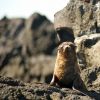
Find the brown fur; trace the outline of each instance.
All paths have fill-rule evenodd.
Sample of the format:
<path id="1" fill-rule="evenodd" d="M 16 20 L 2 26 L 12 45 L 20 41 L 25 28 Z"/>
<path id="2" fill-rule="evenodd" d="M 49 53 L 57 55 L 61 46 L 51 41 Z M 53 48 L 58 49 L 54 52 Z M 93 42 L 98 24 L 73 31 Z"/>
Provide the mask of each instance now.
<path id="1" fill-rule="evenodd" d="M 79 88 L 83 90 L 86 90 L 86 88 L 80 76 L 80 70 L 77 63 L 77 59 L 75 50 L 75 46 L 74 43 L 70 42 L 63 42 L 58 48 L 57 56 L 54 70 L 53 78 L 50 84 L 53 85 L 58 85 L 62 87 L 66 87 L 70 88 L 74 87 L 75 89 L 79 90 Z"/>

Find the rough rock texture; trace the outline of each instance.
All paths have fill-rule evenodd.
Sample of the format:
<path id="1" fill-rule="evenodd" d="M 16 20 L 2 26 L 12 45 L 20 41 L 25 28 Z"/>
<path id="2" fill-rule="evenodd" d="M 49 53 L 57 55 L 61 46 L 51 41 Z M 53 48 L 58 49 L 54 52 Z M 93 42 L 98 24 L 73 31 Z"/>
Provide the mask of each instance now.
<path id="1" fill-rule="evenodd" d="M 0 71 L 0 75 L 7 76 L 15 78 L 22 80 L 26 82 L 44 82 L 49 83 L 51 81 L 54 65 L 55 61 L 55 57 L 53 56 L 40 55 L 31 57 L 24 58 L 26 59 L 20 57 L 20 56 L 15 57 L 11 59 L 10 60 L 8 64 L 3 67 Z"/>
<path id="2" fill-rule="evenodd" d="M 99 100 L 100 96 L 100 90 L 99 92 L 93 91 L 95 92 L 90 92 L 90 96 L 86 96 L 79 92 L 74 90 L 72 91 L 71 89 L 63 88 L 54 87 L 44 83 L 32 83 L 34 84 L 25 83 L 21 82 L 21 81 L 6 77 L 1 77 L 0 75 L 0 100 L 28 100 L 26 99 L 31 100 L 95 100 L 93 99 Z"/>
<path id="3" fill-rule="evenodd" d="M 77 46 L 77 50 L 76 50 L 77 52 L 78 60 L 81 70 L 82 68 L 82 74 L 81 72 L 82 76 L 83 79 L 87 85 L 91 85 L 97 88 L 98 87 L 100 87 L 100 78 L 99 80 L 100 74 L 100 34 L 92 34 L 88 36 L 86 35 L 85 35 L 81 37 L 76 38 L 75 42 Z"/>
<path id="4" fill-rule="evenodd" d="M 100 33 L 100 1 L 98 0 L 91 0 L 91 3 L 88 3 L 83 0 L 70 0 L 70 4 L 69 2 L 68 5 L 64 8 L 56 13 L 54 17 L 54 23 L 55 29 L 59 28 L 64 27 L 68 28 L 73 29 L 75 37 L 76 36 L 81 36 L 85 34 L 87 34 Z"/>
<path id="5" fill-rule="evenodd" d="M 95 67 L 93 66 L 97 67 L 100 67 L 100 61 L 99 63 L 100 57 L 100 34 L 90 34 L 92 35 L 87 36 L 89 35 L 85 35 L 81 37 L 77 37 L 75 40 L 75 42 L 77 46 L 77 50 L 76 50 L 79 60 L 79 64 L 83 66 L 84 68 L 89 67 Z"/>
<path id="6" fill-rule="evenodd" d="M 69 39 L 69 41 L 74 41 L 75 38 L 75 43 L 77 47 L 76 49 L 78 61 L 81 71 L 81 76 L 85 83 L 88 89 L 89 90 L 94 90 L 94 92 L 92 91 L 91 98 L 87 96 L 83 96 L 81 93 L 71 90 L 64 88 L 52 87 L 46 84 L 38 83 L 38 84 L 33 82 L 44 82 L 49 83 L 52 77 L 55 60 L 56 57 L 52 54 L 55 54 L 56 50 L 57 49 L 55 49 L 58 44 L 56 35 L 54 30 L 53 25 L 46 17 L 36 13 L 32 15 L 29 19 L 18 18 L 14 19 L 7 19 L 5 16 L 4 18 L 0 20 L 0 74 L 3 76 L 8 76 L 25 81 L 26 82 L 30 82 L 33 84 L 30 84 L 18 81 L 10 78 L 4 77 L 0 77 L 0 99 L 7 99 L 8 97 L 9 100 L 14 99 L 21 99 L 19 100 L 28 99 L 32 99 L 39 100 L 37 99 L 58 100 L 72 100 L 78 99 L 81 100 L 90 100 L 94 98 L 94 99 L 99 100 L 100 96 L 100 1 L 98 0 L 90 0 L 90 3 L 84 1 L 87 1 L 85 0 L 70 0 L 69 4 L 63 9 L 55 14 L 55 21 L 54 25 L 57 32 L 62 32 L 58 34 L 64 33 L 62 37 L 66 37 L 64 41 L 67 39 Z M 73 34 L 74 32 L 75 37 L 74 39 Z M 65 36 L 70 36 L 70 40 L 68 37 Z M 71 36 L 70 32 L 73 32 Z"/>

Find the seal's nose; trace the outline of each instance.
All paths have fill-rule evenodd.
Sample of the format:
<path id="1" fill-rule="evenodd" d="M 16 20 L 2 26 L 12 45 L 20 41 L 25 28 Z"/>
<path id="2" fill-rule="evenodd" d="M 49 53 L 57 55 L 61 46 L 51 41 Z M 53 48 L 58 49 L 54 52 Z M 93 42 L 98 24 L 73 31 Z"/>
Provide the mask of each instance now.
<path id="1" fill-rule="evenodd" d="M 67 45 L 63 47 L 63 52 L 65 52 L 65 51 L 70 49 L 70 46 Z"/>

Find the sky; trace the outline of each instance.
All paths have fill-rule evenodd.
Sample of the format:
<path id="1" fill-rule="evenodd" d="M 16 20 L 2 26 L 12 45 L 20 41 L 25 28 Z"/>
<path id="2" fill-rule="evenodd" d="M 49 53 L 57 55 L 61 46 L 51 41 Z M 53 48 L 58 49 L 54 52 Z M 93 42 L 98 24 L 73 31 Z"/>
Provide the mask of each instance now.
<path id="1" fill-rule="evenodd" d="M 0 0 L 0 18 L 1 18 L 6 15 L 7 16 L 9 17 L 7 18 L 18 17 L 22 17 L 27 18 L 32 14 L 35 12 L 37 12 L 43 15 L 46 15 L 52 22 L 54 19 L 54 14 L 58 11 L 62 9 L 66 6 L 69 1 L 70 0 Z"/>

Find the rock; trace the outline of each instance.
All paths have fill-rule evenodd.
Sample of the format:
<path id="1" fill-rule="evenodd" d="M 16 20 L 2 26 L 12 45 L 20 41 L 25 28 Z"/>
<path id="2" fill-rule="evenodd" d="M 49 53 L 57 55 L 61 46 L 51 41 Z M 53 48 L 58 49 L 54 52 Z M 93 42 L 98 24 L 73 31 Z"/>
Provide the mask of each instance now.
<path id="1" fill-rule="evenodd" d="M 38 54 L 42 53 L 45 54 L 49 54 L 49 55 L 53 54 L 53 51 L 56 47 L 58 43 L 56 35 L 54 30 L 53 23 L 52 23 L 44 16 L 37 13 L 35 13 L 31 15 L 28 19 L 20 18 L 16 18 L 10 19 L 4 18 L 1 20 L 0 21 L 0 28 L 1 32 L 0 32 L 2 36 L 0 37 L 1 39 L 0 38 L 1 46 L 4 42 L 6 44 L 11 43 L 12 47 L 10 48 L 16 48 L 13 46 L 21 46 L 22 48 L 22 52 L 25 52 L 22 54 L 29 55 Z"/>
<path id="2" fill-rule="evenodd" d="M 13 18 L 15 19 L 11 19 L 9 23 L 8 27 L 5 33 L 4 32 L 5 37 L 7 37 L 15 39 L 18 35 L 23 29 L 25 24 L 25 19 L 21 18 Z"/>
<path id="3" fill-rule="evenodd" d="M 87 67 L 91 67 L 95 66 L 100 67 L 100 61 L 99 63 L 100 55 L 100 51 L 99 53 L 100 47 L 100 34 L 92 34 L 88 36 L 86 35 L 85 35 L 81 37 L 79 37 L 75 39 L 75 43 L 77 47 L 76 51 L 77 53 L 77 55 L 79 59 L 79 64 L 84 66 L 86 68 Z"/>
<path id="4" fill-rule="evenodd" d="M 35 13 L 31 16 L 30 17 L 30 18 L 26 20 L 26 23 L 25 28 L 20 35 L 17 41 L 23 45 L 23 46 L 24 53 L 25 51 L 27 55 L 27 50 L 31 55 L 34 54 L 38 54 L 42 53 L 47 54 L 52 54 L 53 52 L 53 51 L 57 45 L 57 40 L 53 25 L 46 17 L 41 15 L 37 13 Z"/>
<path id="5" fill-rule="evenodd" d="M 33 13 L 28 19 L 21 18 L 17 18 L 9 19 L 5 17 L 0 20 L 0 30 L 1 34 L 0 41 L 0 75 L 3 75 L 15 78 L 20 79 L 27 82 L 39 81 L 46 82 L 50 82 L 52 75 L 55 58 L 56 57 L 52 57 L 53 54 L 54 56 L 54 50 L 56 53 L 56 47 L 58 44 L 57 38 L 55 33 L 53 23 L 52 23 L 44 16 L 37 13 Z M 50 70 L 47 68 L 50 67 Z M 47 55 L 49 56 L 44 56 L 46 55 Z M 43 56 L 44 53 L 45 55 Z M 41 70 L 42 68 L 42 72 Z M 2 29 L 4 30 L 1 30 Z M 51 58 L 50 56 L 51 55 Z"/>
<path id="6" fill-rule="evenodd" d="M 100 78 L 99 80 L 100 74 L 100 62 L 99 64 L 100 56 L 100 38 L 99 11 L 100 13 L 99 5 L 99 1 L 97 0 L 91 0 L 90 3 L 85 2 L 83 2 L 88 0 L 86 0 L 71 0 L 67 6 L 63 9 L 55 14 L 55 21 L 54 25 L 44 16 L 37 13 L 32 14 L 28 19 L 19 18 L 9 19 L 5 17 L 4 18 L 0 20 L 0 75 L 5 76 L 7 76 L 22 80 L 29 83 L 20 82 L 20 81 L 13 79 L 5 77 L 0 77 L 0 99 L 10 99 L 8 100 L 17 99 L 47 99 L 68 100 L 72 99 L 72 100 L 76 99 L 83 100 L 93 100 L 93 98 L 97 100 L 99 100 L 100 96 Z M 62 42 L 67 40 L 68 41 L 76 42 L 75 43 L 77 47 L 77 56 L 80 68 L 81 68 L 81 76 L 85 83 L 88 89 L 91 90 L 91 98 L 87 96 L 83 96 L 80 92 L 64 88 L 61 88 L 50 86 L 44 83 L 49 83 L 51 80 L 53 72 L 55 60 L 56 58 L 53 53 L 57 54 L 56 53 L 58 43 L 59 44 L 55 33 L 54 26 Z M 42 83 L 35 83 L 37 82 L 44 82 Z"/>
<path id="7" fill-rule="evenodd" d="M 77 46 L 77 50 L 76 48 L 77 54 L 79 65 L 82 71 L 81 70 L 82 77 L 84 81 L 87 85 L 88 86 L 90 85 L 91 87 L 91 85 L 97 88 L 98 87 L 100 86 L 100 80 L 98 78 L 100 75 L 100 61 L 99 63 L 100 57 L 100 34 L 92 34 L 88 36 L 86 35 L 79 37 L 76 38 L 75 42 Z M 100 91 L 100 88 L 98 88 L 99 89 Z"/>
<path id="8" fill-rule="evenodd" d="M 13 78 L 8 77 L 4 77 L 0 76 L 0 84 L 5 84 L 13 86 L 24 86 L 24 83 L 18 80 L 14 80 Z"/>
<path id="9" fill-rule="evenodd" d="M 3 34 L 4 33 L 5 33 L 7 29 L 9 23 L 9 19 L 5 16 L 0 20 L 0 38 Z"/>
<path id="10" fill-rule="evenodd" d="M 47 18 L 46 17 L 41 15 L 37 13 L 35 13 L 31 15 L 29 19 L 26 20 L 26 28 L 30 30 L 37 30 L 40 26 L 41 28 L 42 23 L 46 22 L 45 21 L 49 22 Z"/>
<path id="11" fill-rule="evenodd" d="M 94 1 L 96 0 L 91 1 L 93 0 L 90 1 L 94 3 L 85 3 L 84 0 L 71 0 L 66 7 L 65 7 L 61 10 L 56 13 L 54 17 L 54 23 L 55 29 L 65 27 L 69 29 L 69 28 L 72 29 L 73 29 L 73 34 L 74 32 L 75 37 L 85 35 L 83 34 L 87 34 L 100 33 L 99 28 L 100 30 L 99 23 L 98 25 L 99 21 L 99 14 L 100 10 L 98 5 L 97 7 L 97 3 L 99 5 L 98 1 L 99 2 L 98 0 Z"/>
<path id="12" fill-rule="evenodd" d="M 88 88 L 89 87 L 91 90 L 91 86 L 95 89 L 99 91 L 100 89 L 100 78 L 99 80 L 100 74 L 100 67 L 96 67 L 98 66 L 94 67 L 90 67 L 86 69 L 84 69 L 81 73 L 81 75 L 84 81 Z"/>
<path id="13" fill-rule="evenodd" d="M 88 96 L 85 96 L 79 92 L 77 92 L 77 91 L 65 88 L 62 88 L 54 87 L 44 83 L 33 83 L 33 84 L 19 82 L 21 81 L 13 79 L 12 78 L 4 77 L 0 77 L 0 99 L 3 100 L 1 99 L 5 100 L 4 99 L 10 100 L 15 99 L 21 100 L 19 99 L 24 100 L 28 99 L 35 100 L 33 99 L 38 100 L 62 100 L 62 99 L 66 100 L 64 99 L 71 100 L 69 99 L 74 100 L 76 99 L 81 100 L 93 100 L 93 98 L 97 100 L 99 100 L 100 96 L 100 93 L 95 92 L 90 94 L 92 94 L 92 97 Z M 10 83 L 12 82 L 12 84 L 8 84 Z M 23 83 L 24 84 L 25 85 L 22 85 Z M 22 84 L 20 84 L 21 83 L 22 83 Z"/>
<path id="14" fill-rule="evenodd" d="M 53 73 L 54 65 L 55 61 L 55 57 L 53 56 L 38 55 L 38 56 L 33 57 L 35 56 L 28 58 L 30 57 L 23 59 L 25 58 L 22 58 L 19 56 L 14 57 L 10 58 L 9 63 L 3 67 L 0 71 L 0 75 L 7 76 L 15 78 L 20 79 L 26 82 L 44 82 L 49 83 L 51 81 Z"/>

